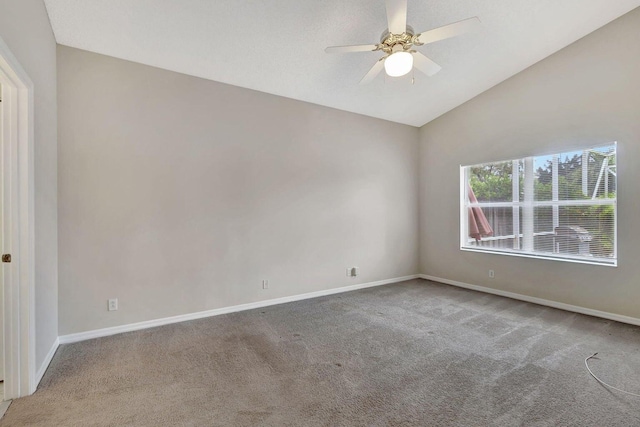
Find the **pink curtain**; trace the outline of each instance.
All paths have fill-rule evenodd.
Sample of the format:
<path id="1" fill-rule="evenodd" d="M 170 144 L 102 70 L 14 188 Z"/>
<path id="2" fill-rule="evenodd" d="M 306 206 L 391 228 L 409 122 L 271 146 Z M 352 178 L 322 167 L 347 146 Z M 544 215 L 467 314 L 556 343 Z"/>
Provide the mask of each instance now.
<path id="1" fill-rule="evenodd" d="M 473 238 L 477 241 L 480 241 L 482 237 L 493 236 L 493 231 L 484 213 L 480 207 L 469 207 L 469 236 Z M 470 203 L 477 203 L 477 199 L 470 185 L 468 187 L 468 195 Z"/>

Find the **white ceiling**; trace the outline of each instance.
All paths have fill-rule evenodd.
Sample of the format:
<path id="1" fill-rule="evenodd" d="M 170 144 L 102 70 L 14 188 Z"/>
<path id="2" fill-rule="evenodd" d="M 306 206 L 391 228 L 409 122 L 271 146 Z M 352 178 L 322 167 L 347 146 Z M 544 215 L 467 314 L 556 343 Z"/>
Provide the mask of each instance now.
<path id="1" fill-rule="evenodd" d="M 481 31 L 417 48 L 442 66 L 442 70 L 431 79 L 415 71 L 415 85 L 406 79 L 398 81 L 381 75 L 371 84 L 362 87 L 358 83 L 381 54 L 377 52 L 325 55 L 324 48 L 331 45 L 376 44 L 386 26 L 385 0 L 45 0 L 57 43 L 221 82 L 402 123 L 421 126 L 520 71 L 640 5 L 640 0 L 408 0 L 408 24 L 420 32 L 476 15 L 482 20 Z"/>

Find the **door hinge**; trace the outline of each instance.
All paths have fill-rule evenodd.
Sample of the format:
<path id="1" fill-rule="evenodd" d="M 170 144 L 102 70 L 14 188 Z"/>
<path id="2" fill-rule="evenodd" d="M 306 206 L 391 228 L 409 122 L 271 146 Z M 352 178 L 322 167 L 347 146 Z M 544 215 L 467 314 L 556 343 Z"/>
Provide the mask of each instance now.
<path id="1" fill-rule="evenodd" d="M 3 254 L 2 257 L 2 262 L 5 263 L 10 263 L 11 261 L 11 254 Z"/>

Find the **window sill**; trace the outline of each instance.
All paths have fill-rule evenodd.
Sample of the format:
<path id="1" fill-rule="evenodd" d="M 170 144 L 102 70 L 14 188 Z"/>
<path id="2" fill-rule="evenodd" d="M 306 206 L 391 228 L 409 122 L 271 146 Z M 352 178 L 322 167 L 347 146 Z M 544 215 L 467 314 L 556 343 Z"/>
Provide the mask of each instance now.
<path id="1" fill-rule="evenodd" d="M 590 259 L 583 257 L 570 256 L 552 255 L 546 256 L 542 254 L 531 254 L 505 250 L 494 250 L 466 247 L 462 246 L 459 250 L 463 251 L 485 253 L 490 254 L 529 258 L 552 261 L 568 262 L 572 263 L 593 265 L 609 267 L 617 267 L 617 260 L 613 260 L 609 261 L 600 259 Z"/>

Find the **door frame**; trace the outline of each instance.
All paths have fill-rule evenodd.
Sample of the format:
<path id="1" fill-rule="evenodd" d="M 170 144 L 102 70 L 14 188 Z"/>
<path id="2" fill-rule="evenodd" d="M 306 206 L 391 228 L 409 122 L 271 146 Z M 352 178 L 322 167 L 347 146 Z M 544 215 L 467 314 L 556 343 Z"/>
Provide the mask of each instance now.
<path id="1" fill-rule="evenodd" d="M 34 84 L 0 36 L 0 83 L 2 87 L 2 134 L 0 138 L 0 150 L 2 162 L 1 190 L 2 198 L 1 218 L 2 234 L 1 245 L 3 254 L 12 254 L 11 263 L 3 263 L 2 268 L 4 295 L 3 301 L 4 333 L 4 390 L 5 400 L 28 395 L 34 392 L 36 387 L 35 344 L 35 285 L 34 244 Z"/>

